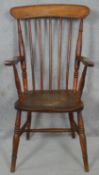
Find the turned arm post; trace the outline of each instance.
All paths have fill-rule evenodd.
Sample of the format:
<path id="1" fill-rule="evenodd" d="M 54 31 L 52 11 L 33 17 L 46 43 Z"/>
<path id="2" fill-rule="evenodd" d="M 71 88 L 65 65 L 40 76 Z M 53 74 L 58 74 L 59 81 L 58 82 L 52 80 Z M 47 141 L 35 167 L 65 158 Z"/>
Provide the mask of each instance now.
<path id="1" fill-rule="evenodd" d="M 80 80 L 78 90 L 80 94 L 80 96 L 82 96 L 83 88 L 84 90 L 85 81 L 87 70 L 87 66 L 84 66 L 84 67 Z"/>
<path id="2" fill-rule="evenodd" d="M 18 73 L 17 69 L 15 65 L 13 65 L 13 68 L 15 80 L 16 87 L 19 98 L 20 98 L 20 97 L 22 93 L 21 85 Z"/>
<path id="3" fill-rule="evenodd" d="M 77 89 L 78 83 L 79 73 L 79 69 L 80 63 L 78 59 L 78 56 L 81 56 L 82 48 L 82 42 L 83 28 L 83 19 L 81 19 L 80 22 L 78 36 L 76 48 L 75 60 L 74 73 L 73 89 L 74 93 Z"/>
<path id="4" fill-rule="evenodd" d="M 20 62 L 21 59 L 21 62 L 23 58 L 21 57 L 19 60 L 19 57 L 17 57 L 11 60 L 7 60 L 5 63 L 6 66 L 12 66 L 13 68 L 14 75 L 15 79 L 15 83 L 18 95 L 19 99 L 20 98 L 22 93 L 21 84 L 19 76 L 16 65 L 19 61 Z"/>
<path id="5" fill-rule="evenodd" d="M 81 76 L 78 88 L 78 90 L 80 94 L 81 97 L 82 95 L 85 83 L 86 76 L 87 72 L 87 68 L 89 67 L 93 67 L 94 65 L 94 63 L 92 61 L 85 57 L 81 56 L 77 58 L 80 62 L 80 64 L 81 62 L 84 66 Z"/>

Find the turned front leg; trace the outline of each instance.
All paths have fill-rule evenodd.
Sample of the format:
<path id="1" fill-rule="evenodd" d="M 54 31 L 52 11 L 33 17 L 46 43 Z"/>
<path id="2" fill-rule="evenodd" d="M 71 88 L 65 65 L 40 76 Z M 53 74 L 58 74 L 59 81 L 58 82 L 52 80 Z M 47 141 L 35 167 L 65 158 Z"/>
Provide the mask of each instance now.
<path id="1" fill-rule="evenodd" d="M 13 141 L 13 146 L 12 155 L 11 168 L 11 172 L 15 172 L 16 166 L 16 162 L 18 149 L 20 136 L 20 132 L 21 118 L 21 112 L 19 111 L 17 111 L 16 119 L 14 132 Z"/>
<path id="2" fill-rule="evenodd" d="M 87 145 L 85 132 L 84 128 L 84 124 L 82 116 L 82 112 L 80 112 L 82 111 L 78 112 L 78 122 L 79 136 L 80 142 L 82 153 L 84 165 L 85 171 L 88 172 L 89 170 L 88 158 L 87 153 Z"/>

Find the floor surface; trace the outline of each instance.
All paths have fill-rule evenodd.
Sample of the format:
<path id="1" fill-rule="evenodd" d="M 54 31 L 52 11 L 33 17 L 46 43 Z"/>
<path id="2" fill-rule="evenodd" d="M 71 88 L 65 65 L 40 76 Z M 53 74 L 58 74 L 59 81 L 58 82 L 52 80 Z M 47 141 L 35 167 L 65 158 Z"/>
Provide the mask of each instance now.
<path id="1" fill-rule="evenodd" d="M 25 139 L 25 133 L 22 137 L 20 141 L 20 145 L 18 154 L 16 172 L 13 174 L 20 175 L 32 175 L 30 174 L 37 175 L 86 175 L 84 174 L 93 175 L 99 175 L 99 138 L 97 137 L 87 137 L 88 149 L 89 161 L 90 167 L 90 171 L 89 173 L 85 173 L 83 168 L 83 164 L 78 135 L 77 137 L 76 135 L 76 139 L 72 139 L 67 133 L 63 134 L 45 134 L 39 133 L 41 134 L 32 134 L 30 142 Z M 10 164 L 12 145 L 12 131 L 10 130 L 5 131 L 5 133 L 2 129 L 0 132 L 0 175 L 10 175 Z"/>

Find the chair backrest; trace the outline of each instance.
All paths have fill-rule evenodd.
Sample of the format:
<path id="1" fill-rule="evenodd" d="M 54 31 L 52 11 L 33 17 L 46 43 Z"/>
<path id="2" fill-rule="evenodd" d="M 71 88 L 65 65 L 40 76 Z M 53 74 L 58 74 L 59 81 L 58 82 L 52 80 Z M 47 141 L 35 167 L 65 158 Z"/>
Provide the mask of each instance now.
<path id="1" fill-rule="evenodd" d="M 35 5 L 31 6 L 15 7 L 11 9 L 11 15 L 15 17 L 17 19 L 18 25 L 19 50 L 19 52 L 20 56 L 24 56 L 24 60 L 22 62 L 21 60 L 22 74 L 24 89 L 25 93 L 26 92 L 28 88 L 28 83 L 26 65 L 26 52 L 24 34 L 23 29 L 23 21 L 25 21 L 25 25 L 24 26 L 27 27 L 30 53 L 31 62 L 32 78 L 33 90 L 36 90 L 35 81 L 36 83 L 35 66 L 36 68 L 35 52 L 36 46 L 38 49 L 39 58 L 40 70 L 40 89 L 43 90 L 45 89 L 44 84 L 44 69 L 47 65 L 45 64 L 48 63 L 48 71 L 49 79 L 48 77 L 49 86 L 49 90 L 52 91 L 53 89 L 53 78 L 54 80 L 53 74 L 54 70 L 53 69 L 53 53 L 55 48 L 53 36 L 53 21 L 56 20 L 55 26 L 55 36 L 57 32 L 57 55 L 55 60 L 57 63 L 57 89 L 60 90 L 61 88 L 61 74 L 63 70 L 61 66 L 62 60 L 63 44 L 65 44 L 65 47 L 68 46 L 64 49 L 65 55 L 65 61 L 67 61 L 62 64 L 65 64 L 65 75 L 64 79 L 66 83 L 65 84 L 65 88 L 67 91 L 69 87 L 70 71 L 70 67 L 71 47 L 72 43 L 73 21 L 79 21 L 79 28 L 77 36 L 77 40 L 75 48 L 74 62 L 73 79 L 73 90 L 77 90 L 79 66 L 79 60 L 77 60 L 77 56 L 81 56 L 82 46 L 82 42 L 83 22 L 83 18 L 85 18 L 89 13 L 89 8 L 85 6 L 79 5 L 64 5 L 61 4 L 57 5 Z M 45 35 L 47 38 L 48 46 L 47 50 L 48 54 L 47 54 L 48 59 L 46 63 L 45 59 L 45 56 L 46 48 L 44 52 L 44 41 Z M 65 21 L 68 26 L 68 31 L 65 39 L 65 33 L 63 37 L 64 28 L 63 25 Z M 34 26 L 36 25 L 35 29 L 37 37 L 34 36 L 33 32 L 32 19 L 34 22 Z M 36 38 L 36 45 L 35 47 L 34 38 Z M 48 27 L 43 27 L 44 23 Z M 67 44 L 64 43 L 67 39 Z M 48 21 L 46 23 L 42 22 L 44 21 Z M 48 29 L 46 33 L 45 29 Z M 44 34 L 42 31 L 44 29 Z"/>

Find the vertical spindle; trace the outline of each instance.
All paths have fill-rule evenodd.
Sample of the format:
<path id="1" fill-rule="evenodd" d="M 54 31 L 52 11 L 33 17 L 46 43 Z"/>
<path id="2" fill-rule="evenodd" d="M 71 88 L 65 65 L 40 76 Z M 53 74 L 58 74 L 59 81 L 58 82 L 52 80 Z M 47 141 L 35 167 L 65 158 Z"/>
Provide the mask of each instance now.
<path id="1" fill-rule="evenodd" d="M 29 19 L 28 21 L 28 25 L 29 37 L 30 50 L 31 62 L 32 76 L 32 77 L 33 90 L 35 90 L 35 80 L 34 67 L 34 61 L 33 48 L 32 35 L 31 27 L 31 23 Z"/>
<path id="2" fill-rule="evenodd" d="M 40 87 L 42 91 L 44 87 L 43 86 L 43 71 L 44 65 L 43 58 L 43 54 L 42 41 L 42 32 L 41 21 L 39 18 L 38 25 L 39 39 L 38 37 L 39 41 L 39 45 L 40 55 Z"/>
<path id="3" fill-rule="evenodd" d="M 68 30 L 68 39 L 67 52 L 67 59 L 66 72 L 66 90 L 68 90 L 69 76 L 69 72 L 70 62 L 71 48 L 72 32 L 72 20 L 70 19 Z"/>
<path id="4" fill-rule="evenodd" d="M 26 92 L 28 88 L 27 77 L 26 67 L 25 56 L 25 49 L 24 45 L 22 32 L 20 20 L 18 20 L 18 32 L 19 46 L 19 53 L 20 57 L 21 57 L 25 58 L 21 61 L 22 75 L 24 89 L 24 92 Z"/>
<path id="5" fill-rule="evenodd" d="M 51 92 L 52 90 L 52 22 L 50 17 L 49 22 L 49 88 Z"/>
<path id="6" fill-rule="evenodd" d="M 60 18 L 60 23 L 58 35 L 58 90 L 60 90 L 60 86 L 61 76 L 61 52 L 62 48 L 61 50 L 62 46 L 62 18 Z"/>

